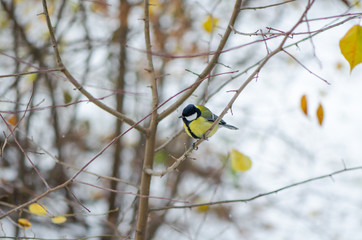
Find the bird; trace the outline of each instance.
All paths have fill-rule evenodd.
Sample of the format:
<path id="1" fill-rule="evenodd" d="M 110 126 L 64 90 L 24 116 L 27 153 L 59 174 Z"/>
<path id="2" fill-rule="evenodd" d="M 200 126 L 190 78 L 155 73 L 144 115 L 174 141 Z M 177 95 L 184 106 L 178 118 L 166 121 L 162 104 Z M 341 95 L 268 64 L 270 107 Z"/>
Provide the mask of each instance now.
<path id="1" fill-rule="evenodd" d="M 182 114 L 179 118 L 182 118 L 184 127 L 187 134 L 191 137 L 195 139 L 205 138 L 206 136 L 204 135 L 206 132 L 212 125 L 218 117 L 218 116 L 214 114 L 206 107 L 202 105 L 189 104 L 183 109 Z M 220 120 L 219 124 L 215 126 L 211 132 L 209 133 L 208 138 L 215 134 L 219 127 L 225 127 L 232 130 L 237 130 L 238 128 L 234 126 L 227 124 L 224 120 Z"/>

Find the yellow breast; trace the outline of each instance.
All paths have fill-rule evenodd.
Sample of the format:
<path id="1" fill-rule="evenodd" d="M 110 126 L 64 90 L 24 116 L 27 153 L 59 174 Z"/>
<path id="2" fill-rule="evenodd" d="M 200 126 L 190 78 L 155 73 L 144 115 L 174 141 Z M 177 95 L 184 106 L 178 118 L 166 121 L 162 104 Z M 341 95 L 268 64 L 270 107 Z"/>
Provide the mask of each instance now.
<path id="1" fill-rule="evenodd" d="M 213 123 L 213 122 L 208 121 L 204 118 L 202 117 L 200 117 L 190 123 L 188 128 L 184 122 L 184 126 L 187 133 L 190 137 L 195 137 L 191 134 L 193 133 L 197 138 L 202 138 L 206 131 L 210 128 Z M 215 126 L 215 128 L 210 132 L 211 133 L 207 136 L 210 137 L 217 131 L 218 127 L 219 126 Z M 192 133 L 189 132 L 191 131 Z"/>

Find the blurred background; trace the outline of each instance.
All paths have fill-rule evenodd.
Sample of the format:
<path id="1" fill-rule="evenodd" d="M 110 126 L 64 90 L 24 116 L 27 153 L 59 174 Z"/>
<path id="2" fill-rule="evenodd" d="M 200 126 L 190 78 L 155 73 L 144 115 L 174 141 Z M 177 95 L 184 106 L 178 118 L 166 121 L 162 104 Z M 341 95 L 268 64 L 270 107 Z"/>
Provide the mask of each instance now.
<path id="1" fill-rule="evenodd" d="M 362 78 L 362 66 L 357 66 L 351 71 L 339 48 L 339 41 L 352 26 L 361 24 L 361 1 L 317 0 L 286 43 L 285 51 L 274 56 L 244 90 L 223 119 L 240 130 L 236 131 L 221 129 L 211 138 L 201 144 L 197 150 L 172 173 L 152 179 L 150 205 L 148 239 L 361 239 L 362 210 L 361 171 L 346 171 L 350 168 L 362 167 Z M 41 2 L 36 0 L 0 0 L 0 111 L 1 115 L 0 128 L 0 215 L 46 191 L 46 187 L 30 163 L 30 159 L 51 187 L 62 184 L 99 153 L 106 148 L 68 188 L 53 192 L 37 202 L 47 207 L 47 216 L 37 216 L 24 209 L 0 220 L 0 237 L 8 238 L 78 239 L 82 237 L 98 239 L 132 239 L 134 234 L 138 191 L 145 144 L 145 137 L 134 128 L 107 148 L 112 139 L 131 127 L 91 103 L 58 71 Z M 87 1 L 83 0 L 48 0 L 49 11 L 64 65 L 86 89 L 105 104 L 138 121 L 152 111 L 150 85 L 145 52 L 143 2 L 134 0 Z M 155 153 L 154 169 L 160 171 L 171 165 L 194 141 L 183 132 L 182 122 L 178 117 L 187 103 L 203 104 L 219 115 L 233 96 L 233 91 L 239 88 L 268 53 L 278 47 L 283 37 L 298 21 L 307 6 L 307 0 L 288 1 L 244 0 L 234 29 L 216 66 L 211 73 L 218 76 L 207 78 L 187 101 L 158 125 L 157 147 L 173 138 L 172 142 Z M 176 94 L 192 85 L 212 57 L 208 53 L 216 49 L 226 28 L 234 5 L 234 1 L 152 0 L 150 7 L 151 36 L 160 103 L 173 98 L 160 108 L 160 113 L 178 99 Z M 229 155 L 233 148 L 249 157 L 252 162 L 251 169 L 242 173 L 231 167 Z M 228 203 L 192 208 L 156 210 L 165 206 L 252 198 L 261 194 L 266 195 L 247 202 Z M 291 187 L 273 194 L 268 194 L 292 184 L 330 174 L 345 169 L 339 174 Z M 29 228 L 17 225 L 18 218 L 27 218 L 33 225 Z M 60 224 L 52 223 L 51 218 L 59 215 L 66 216 L 67 222 Z M 140 125 L 148 127 L 149 118 Z M 300 107 L 303 100 L 308 109 Z"/>

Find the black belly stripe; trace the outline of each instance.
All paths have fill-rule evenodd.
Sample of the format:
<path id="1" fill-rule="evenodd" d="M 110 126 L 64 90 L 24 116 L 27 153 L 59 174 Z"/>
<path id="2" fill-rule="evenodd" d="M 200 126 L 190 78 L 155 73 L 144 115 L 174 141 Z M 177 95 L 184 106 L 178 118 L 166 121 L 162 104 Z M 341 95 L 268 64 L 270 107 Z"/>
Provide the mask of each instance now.
<path id="1" fill-rule="evenodd" d="M 199 139 L 199 137 L 198 137 L 192 132 L 188 123 L 185 123 L 185 125 L 186 125 L 189 132 L 192 136 L 194 138 Z"/>

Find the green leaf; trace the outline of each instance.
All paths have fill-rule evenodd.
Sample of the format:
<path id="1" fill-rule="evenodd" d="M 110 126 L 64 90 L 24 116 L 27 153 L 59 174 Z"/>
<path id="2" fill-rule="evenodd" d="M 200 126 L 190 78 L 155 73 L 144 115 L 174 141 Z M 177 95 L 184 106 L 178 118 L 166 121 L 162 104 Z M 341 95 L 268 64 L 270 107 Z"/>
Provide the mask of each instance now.
<path id="1" fill-rule="evenodd" d="M 154 157 L 154 160 L 155 164 L 165 164 L 169 156 L 168 152 L 167 151 L 163 149 L 164 150 L 161 150 L 157 152 L 156 153 Z"/>
<path id="2" fill-rule="evenodd" d="M 67 104 L 71 102 L 72 100 L 72 95 L 68 92 L 70 91 L 65 90 L 64 92 L 63 90 L 63 95 L 64 103 Z"/>
<path id="3" fill-rule="evenodd" d="M 340 49 L 343 55 L 348 62 L 349 62 L 351 71 L 352 71 L 355 66 L 362 62 L 362 26 L 358 25 L 355 25 L 350 29 L 340 41 L 339 43 Z"/>

